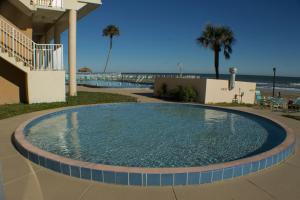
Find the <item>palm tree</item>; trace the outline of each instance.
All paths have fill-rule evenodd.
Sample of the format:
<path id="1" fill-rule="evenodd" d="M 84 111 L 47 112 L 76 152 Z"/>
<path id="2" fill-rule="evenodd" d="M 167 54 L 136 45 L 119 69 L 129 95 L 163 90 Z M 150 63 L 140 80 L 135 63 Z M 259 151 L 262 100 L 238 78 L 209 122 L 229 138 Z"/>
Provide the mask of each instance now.
<path id="1" fill-rule="evenodd" d="M 232 52 L 232 45 L 235 41 L 234 34 L 232 30 L 228 27 L 222 26 L 216 26 L 209 24 L 204 29 L 201 36 L 197 38 L 197 42 L 204 47 L 212 49 L 214 52 L 214 63 L 215 67 L 216 79 L 219 79 L 219 52 L 223 51 L 225 58 L 226 59 L 230 59 L 230 56 Z"/>
<path id="2" fill-rule="evenodd" d="M 104 70 L 104 74 L 106 71 L 107 67 L 110 57 L 113 44 L 113 37 L 121 35 L 120 34 L 120 32 L 118 27 L 114 25 L 108 25 L 103 31 L 103 36 L 105 37 L 109 37 L 110 39 L 110 45 L 108 54 Z"/>

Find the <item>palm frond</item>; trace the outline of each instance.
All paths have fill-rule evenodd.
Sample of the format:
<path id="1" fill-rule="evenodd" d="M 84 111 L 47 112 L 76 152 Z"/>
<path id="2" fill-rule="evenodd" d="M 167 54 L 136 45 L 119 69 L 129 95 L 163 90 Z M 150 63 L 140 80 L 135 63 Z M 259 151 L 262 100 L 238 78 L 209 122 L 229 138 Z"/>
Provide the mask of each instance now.
<path id="1" fill-rule="evenodd" d="M 225 59 L 230 59 L 231 56 L 229 52 L 225 50 L 224 51 L 224 55 Z"/>
<path id="2" fill-rule="evenodd" d="M 235 40 L 233 31 L 228 27 L 224 26 L 218 26 L 210 24 L 209 24 L 207 25 L 206 25 L 201 35 L 197 40 L 198 43 L 205 48 L 209 48 L 215 51 L 216 50 L 221 51 L 223 48 L 224 52 L 225 59 L 229 59 L 232 52 L 232 47 L 230 47 L 234 44 Z"/>
<path id="3" fill-rule="evenodd" d="M 103 30 L 103 36 L 107 37 L 111 37 L 118 36 L 120 35 L 120 31 L 118 27 L 114 25 L 109 25 L 104 29 Z"/>
<path id="4" fill-rule="evenodd" d="M 197 38 L 198 43 L 207 48 L 209 46 L 210 42 L 207 38 L 202 36 L 202 37 Z"/>
<path id="5" fill-rule="evenodd" d="M 207 25 L 206 25 L 200 37 L 198 38 L 197 39 L 197 43 L 204 47 L 205 48 L 209 48 L 213 50 L 215 54 L 215 65 L 216 79 L 219 79 L 219 52 L 223 50 L 224 55 L 225 59 L 230 59 L 232 52 L 232 46 L 235 41 L 234 34 L 232 30 L 228 27 L 224 26 L 217 26 L 209 24 Z"/>
<path id="6" fill-rule="evenodd" d="M 232 54 L 233 50 L 232 52 L 232 48 L 231 45 L 225 45 L 224 47 L 224 51 L 226 51 L 230 54 Z"/>

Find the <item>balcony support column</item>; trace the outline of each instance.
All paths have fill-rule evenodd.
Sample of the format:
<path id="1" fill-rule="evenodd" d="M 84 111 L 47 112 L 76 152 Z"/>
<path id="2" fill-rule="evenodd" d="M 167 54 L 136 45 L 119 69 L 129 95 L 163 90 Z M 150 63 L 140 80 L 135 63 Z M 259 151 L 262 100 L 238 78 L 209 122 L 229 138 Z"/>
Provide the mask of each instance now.
<path id="1" fill-rule="evenodd" d="M 69 46 L 68 51 L 69 71 L 69 95 L 72 96 L 77 96 L 77 92 L 76 73 L 76 34 L 77 16 L 77 11 L 75 10 L 69 10 L 69 28 L 68 37 L 69 41 L 68 44 Z"/>

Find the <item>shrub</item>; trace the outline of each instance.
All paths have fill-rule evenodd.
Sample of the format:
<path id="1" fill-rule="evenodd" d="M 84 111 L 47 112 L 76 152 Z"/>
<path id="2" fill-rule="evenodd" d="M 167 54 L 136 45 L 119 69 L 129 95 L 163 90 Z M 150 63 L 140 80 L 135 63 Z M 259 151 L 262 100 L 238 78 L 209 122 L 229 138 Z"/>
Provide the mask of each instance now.
<path id="1" fill-rule="evenodd" d="M 191 102 L 196 101 L 198 94 L 197 92 L 193 87 L 189 86 L 184 89 L 184 93 L 185 101 L 189 101 Z"/>
<path id="2" fill-rule="evenodd" d="M 168 87 L 166 83 L 164 83 L 160 86 L 162 87 L 158 90 L 158 96 L 164 98 L 166 98 L 168 94 Z"/>
<path id="3" fill-rule="evenodd" d="M 183 101 L 183 95 L 184 97 L 183 90 L 183 86 L 177 86 L 177 87 L 173 89 L 168 92 L 168 97 L 173 100 L 182 101 Z"/>
<path id="4" fill-rule="evenodd" d="M 177 86 L 176 88 L 169 91 L 168 93 L 168 97 L 173 100 L 178 101 L 191 102 L 196 101 L 198 95 L 196 90 L 193 87 L 189 86 L 186 87 L 182 86 Z"/>

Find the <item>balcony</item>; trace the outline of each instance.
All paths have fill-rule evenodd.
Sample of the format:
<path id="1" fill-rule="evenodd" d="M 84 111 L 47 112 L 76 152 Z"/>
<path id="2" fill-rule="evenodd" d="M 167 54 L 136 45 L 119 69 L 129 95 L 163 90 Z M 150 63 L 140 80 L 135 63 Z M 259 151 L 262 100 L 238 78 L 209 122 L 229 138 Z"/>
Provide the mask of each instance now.
<path id="1" fill-rule="evenodd" d="M 35 7 L 48 8 L 55 8 L 62 9 L 63 7 L 63 0 L 31 0 L 30 3 L 32 5 L 37 6 Z"/>

